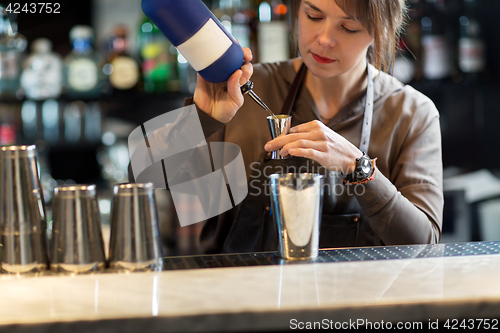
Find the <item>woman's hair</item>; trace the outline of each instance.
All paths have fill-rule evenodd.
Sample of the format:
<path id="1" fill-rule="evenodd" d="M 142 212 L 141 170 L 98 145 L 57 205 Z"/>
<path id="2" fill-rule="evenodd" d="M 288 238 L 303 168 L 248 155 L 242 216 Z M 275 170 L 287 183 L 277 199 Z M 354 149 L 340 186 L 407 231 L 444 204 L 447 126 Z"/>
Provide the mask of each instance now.
<path id="1" fill-rule="evenodd" d="M 368 32 L 374 40 L 374 46 L 370 48 L 368 54 L 369 60 L 376 68 L 387 72 L 393 65 L 399 38 L 404 28 L 407 10 L 404 0 L 330 0 L 335 2 L 347 15 L 360 23 Z M 297 45 L 296 40 L 296 36 L 297 14 L 302 0 L 291 0 L 291 6 L 293 39 L 294 45 Z"/>

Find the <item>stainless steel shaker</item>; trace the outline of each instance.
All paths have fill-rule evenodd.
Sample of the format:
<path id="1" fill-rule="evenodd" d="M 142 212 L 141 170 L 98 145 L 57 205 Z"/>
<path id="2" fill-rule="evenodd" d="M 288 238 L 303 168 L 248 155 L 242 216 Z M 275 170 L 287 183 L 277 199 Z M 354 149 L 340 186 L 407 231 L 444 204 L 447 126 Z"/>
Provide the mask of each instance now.
<path id="1" fill-rule="evenodd" d="M 48 261 L 46 241 L 46 226 L 45 211 L 36 158 L 36 150 L 35 145 L 29 146 L 6 146 L 0 147 L 0 227 L 1 243 L 3 248 L 2 265 L 2 272 L 19 274 L 45 271 L 48 267 Z"/>
<path id="2" fill-rule="evenodd" d="M 281 258 L 288 259 L 309 259 L 317 257 L 319 248 L 319 240 L 323 195 L 323 187 L 324 179 L 322 175 L 310 173 L 289 173 L 284 175 L 278 174 L 272 174 L 270 178 L 272 215 L 277 227 L 279 240 L 279 254 Z"/>
<path id="3" fill-rule="evenodd" d="M 111 230 L 109 256 L 110 268 L 117 270 L 132 271 L 145 271 L 150 270 L 161 271 L 163 266 L 163 256 L 161 239 L 159 231 L 158 218 L 154 193 L 154 188 L 153 183 L 137 184 L 125 184 L 115 185 L 113 194 L 111 224 Z"/>
<path id="4" fill-rule="evenodd" d="M 105 259 L 103 238 L 101 233 L 100 214 L 99 212 L 95 185 L 73 185 L 69 186 L 59 186 L 54 189 L 53 219 L 51 249 L 51 270 L 60 272 L 81 273 L 87 273 L 95 271 L 102 271 L 105 267 Z"/>

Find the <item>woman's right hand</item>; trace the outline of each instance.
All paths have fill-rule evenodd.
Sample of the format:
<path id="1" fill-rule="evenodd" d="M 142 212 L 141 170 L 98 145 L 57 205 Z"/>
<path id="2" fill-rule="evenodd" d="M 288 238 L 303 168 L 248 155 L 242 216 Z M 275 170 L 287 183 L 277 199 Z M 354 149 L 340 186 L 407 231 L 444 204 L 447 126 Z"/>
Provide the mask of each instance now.
<path id="1" fill-rule="evenodd" d="M 213 118 L 223 123 L 229 122 L 243 104 L 244 98 L 239 88 L 249 80 L 253 73 L 253 65 L 249 62 L 253 59 L 251 50 L 247 48 L 243 48 L 245 62 L 240 69 L 233 73 L 226 83 L 211 83 L 206 81 L 197 73 L 197 82 L 194 94 L 194 101 L 199 108 Z"/>

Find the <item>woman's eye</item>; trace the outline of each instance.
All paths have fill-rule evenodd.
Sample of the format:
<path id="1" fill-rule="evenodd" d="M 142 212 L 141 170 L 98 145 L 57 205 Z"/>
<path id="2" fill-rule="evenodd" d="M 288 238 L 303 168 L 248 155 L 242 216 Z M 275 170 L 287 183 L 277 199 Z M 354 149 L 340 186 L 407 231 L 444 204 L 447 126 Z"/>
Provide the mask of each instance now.
<path id="1" fill-rule="evenodd" d="M 352 30 L 348 29 L 344 26 L 341 27 L 345 30 L 345 32 L 353 34 L 359 32 L 356 30 Z"/>
<path id="2" fill-rule="evenodd" d="M 308 14 L 306 14 L 308 18 L 309 19 L 313 21 L 320 21 L 321 19 L 321 17 L 315 17 Z"/>

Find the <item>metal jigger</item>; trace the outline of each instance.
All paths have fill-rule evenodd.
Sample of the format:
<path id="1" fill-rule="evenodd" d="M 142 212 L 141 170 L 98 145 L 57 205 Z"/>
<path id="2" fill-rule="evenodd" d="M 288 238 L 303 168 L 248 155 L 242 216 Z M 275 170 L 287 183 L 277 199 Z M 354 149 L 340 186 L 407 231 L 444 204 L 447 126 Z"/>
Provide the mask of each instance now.
<path id="1" fill-rule="evenodd" d="M 269 116 L 267 118 L 268 125 L 270 130 L 272 139 L 274 139 L 279 136 L 288 134 L 290 130 L 292 116 L 284 115 L 277 115 L 276 118 Z M 271 159 L 285 159 L 289 157 L 287 156 L 284 157 L 280 155 L 280 150 L 276 150 L 271 153 Z"/>
<path id="2" fill-rule="evenodd" d="M 0 225 L 1 243 L 3 248 L 2 265 L 2 271 L 15 274 L 40 272 L 48 269 L 48 260 L 46 242 L 46 227 L 45 212 L 36 159 L 36 147 L 32 146 L 5 146 L 0 148 Z"/>
<path id="3" fill-rule="evenodd" d="M 109 256 L 110 268 L 121 271 L 161 271 L 163 266 L 163 258 L 161 238 L 159 232 L 158 217 L 155 200 L 154 191 L 154 187 L 152 183 L 141 184 L 122 184 L 114 186 L 114 190 L 111 221 L 111 230 Z"/>
<path id="4" fill-rule="evenodd" d="M 241 91 L 243 95 L 248 95 L 260 106 L 264 109 L 270 114 L 267 118 L 269 128 L 273 139 L 280 135 L 284 135 L 288 134 L 291 126 L 291 116 L 285 115 L 275 115 L 271 110 L 253 91 L 253 82 L 247 81 L 244 85 L 240 87 Z M 279 154 L 279 150 L 272 152 L 271 157 L 273 159 L 285 159 L 289 157 L 283 157 Z"/>
<path id="5" fill-rule="evenodd" d="M 102 271 L 105 267 L 105 259 L 103 239 L 101 230 L 100 217 L 95 185 L 71 185 L 56 187 L 54 191 L 53 228 L 52 232 L 51 253 L 51 270 L 62 272 L 79 273 L 89 273 L 95 271 Z"/>

